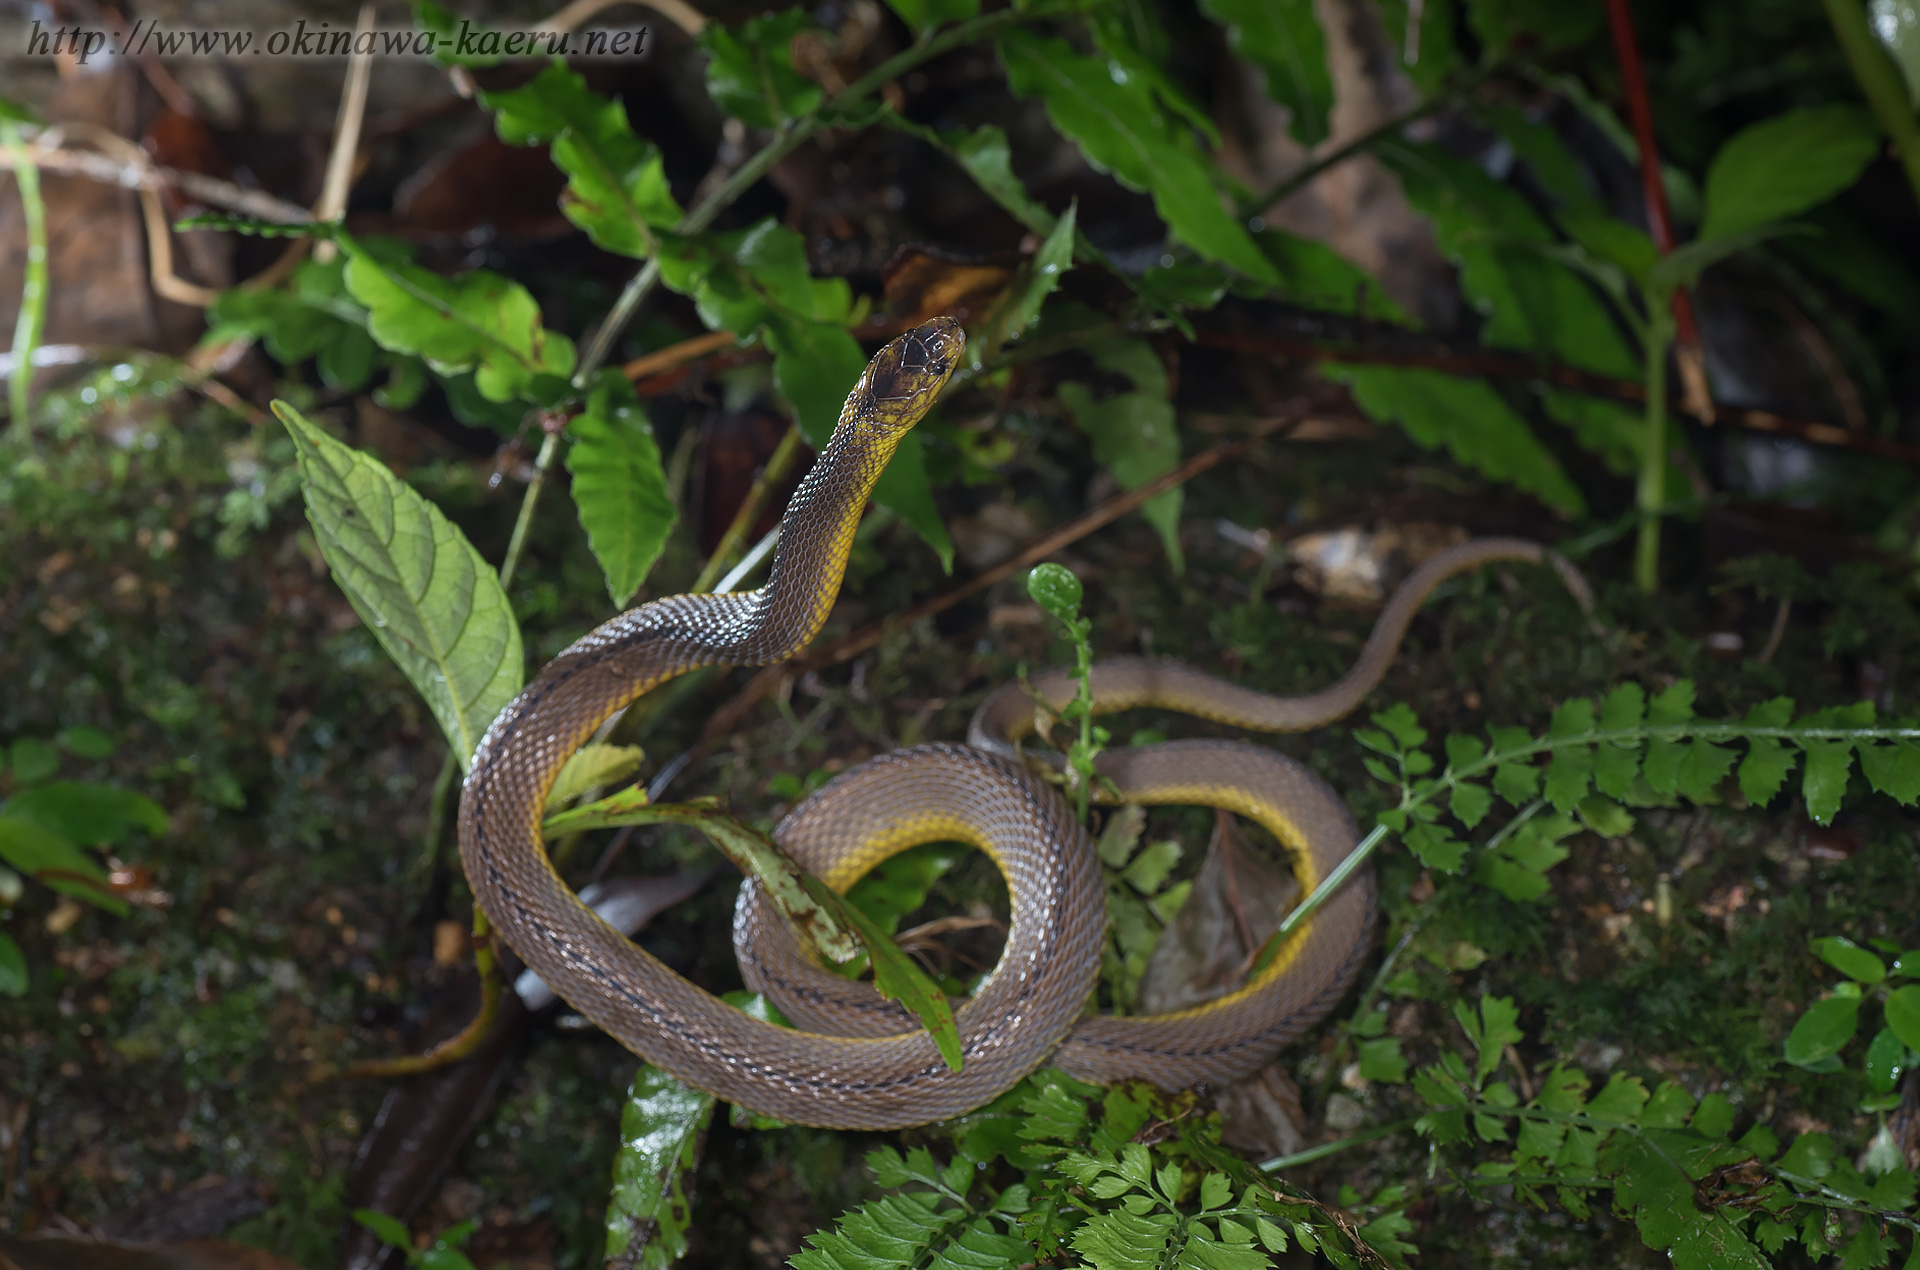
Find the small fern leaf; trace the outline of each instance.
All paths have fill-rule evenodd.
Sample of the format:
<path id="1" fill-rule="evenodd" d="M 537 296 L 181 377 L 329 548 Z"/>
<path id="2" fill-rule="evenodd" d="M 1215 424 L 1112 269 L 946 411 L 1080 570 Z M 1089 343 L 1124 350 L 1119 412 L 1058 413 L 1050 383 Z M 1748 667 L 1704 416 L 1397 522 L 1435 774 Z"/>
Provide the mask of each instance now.
<path id="1" fill-rule="evenodd" d="M 987 1218 L 983 1216 L 974 1220 L 951 1241 L 935 1249 L 927 1270 L 1002 1270 L 1006 1267 L 1017 1266 L 1032 1260 L 1032 1247 L 1025 1240 L 995 1231 Z"/>
<path id="2" fill-rule="evenodd" d="M 1095 1214 L 1072 1234 L 1072 1246 L 1098 1270 L 1152 1270 L 1160 1265 L 1177 1220 L 1170 1212 L 1152 1212 L 1137 1215 L 1123 1210 Z"/>
<path id="3" fill-rule="evenodd" d="M 1862 744 L 1859 748 L 1861 768 L 1874 789 L 1891 797 L 1903 805 L 1913 805 L 1920 796 L 1920 747 L 1909 741 L 1900 740 L 1890 744 Z"/>

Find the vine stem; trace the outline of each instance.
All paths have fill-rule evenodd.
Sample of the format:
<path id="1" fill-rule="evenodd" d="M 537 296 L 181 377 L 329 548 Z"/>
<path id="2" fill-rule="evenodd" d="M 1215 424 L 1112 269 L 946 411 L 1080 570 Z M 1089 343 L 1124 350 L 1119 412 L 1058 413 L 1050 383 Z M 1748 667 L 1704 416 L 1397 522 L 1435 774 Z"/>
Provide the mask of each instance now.
<path id="1" fill-rule="evenodd" d="M 1319 1160 L 1357 1146 L 1402 1132 L 1415 1126 L 1419 1117 L 1411 1117 L 1374 1127 L 1356 1134 L 1288 1155 L 1273 1158 L 1260 1163 L 1257 1167 L 1266 1172 L 1276 1172 Z"/>

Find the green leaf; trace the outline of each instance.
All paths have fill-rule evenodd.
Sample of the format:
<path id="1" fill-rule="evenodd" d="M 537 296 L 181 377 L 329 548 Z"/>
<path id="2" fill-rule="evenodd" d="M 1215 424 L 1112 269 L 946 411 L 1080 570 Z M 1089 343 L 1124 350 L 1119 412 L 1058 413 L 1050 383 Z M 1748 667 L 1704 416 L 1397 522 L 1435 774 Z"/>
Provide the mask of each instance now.
<path id="1" fill-rule="evenodd" d="M 1648 1092 L 1639 1077 L 1615 1074 L 1601 1091 L 1590 1100 L 1587 1109 L 1589 1115 L 1596 1120 L 1612 1124 L 1632 1124 L 1637 1118 L 1648 1101 Z"/>
<path id="2" fill-rule="evenodd" d="M 1071 1245 L 1097 1270 L 1153 1270 L 1160 1265 L 1177 1220 L 1174 1214 L 1162 1210 L 1135 1215 L 1124 1208 L 1095 1214 L 1072 1232 Z"/>
<path id="3" fill-rule="evenodd" d="M 1077 215 L 1077 201 L 1058 219 L 1034 255 L 1020 265 L 1003 298 L 996 304 L 976 334 L 969 340 L 968 351 L 972 368 L 979 372 L 1007 341 L 1024 333 L 1035 322 L 1047 297 L 1054 292 L 1072 263 Z"/>
<path id="4" fill-rule="evenodd" d="M 1912 1050 L 1920 1051 L 1920 986 L 1910 984 L 1895 990 L 1888 998 L 1885 1008 L 1887 1026 L 1902 1043 Z"/>
<path id="5" fill-rule="evenodd" d="M 502 140 L 515 146 L 551 142 L 553 162 L 570 178 L 561 200 L 562 211 L 602 249 L 642 260 L 654 252 L 650 227 L 672 228 L 683 215 L 670 191 L 658 148 L 634 134 L 622 103 L 590 91 L 583 76 L 557 61 L 518 89 L 480 94 L 482 105 L 495 112 L 495 126 Z"/>
<path id="6" fill-rule="evenodd" d="M 1774 224 L 1766 224 L 1722 237 L 1697 239 L 1684 244 L 1665 255 L 1649 270 L 1644 280 L 1645 289 L 1657 296 L 1671 296 L 1676 290 L 1694 286 L 1706 269 L 1720 261 L 1774 237 L 1802 231 L 1799 227 Z"/>
<path id="7" fill-rule="evenodd" d="M 585 410 L 571 421 L 567 431 L 572 440 L 565 461 L 579 518 L 615 606 L 625 607 L 645 580 L 677 520 L 677 509 L 669 493 L 660 454 L 648 419 L 625 376 L 613 369 L 597 375 Z"/>
<path id="8" fill-rule="evenodd" d="M 963 852 L 950 844 L 930 843 L 897 854 L 875 866 L 846 892 L 848 902 L 858 907 L 889 934 L 896 932 L 901 918 L 922 906 L 933 885 L 962 858 Z"/>
<path id="9" fill-rule="evenodd" d="M 23 789 L 6 802 L 6 814 L 35 823 L 47 831 L 81 845 L 96 846 L 121 842 L 132 829 L 142 828 L 156 837 L 166 832 L 168 817 L 160 805 L 137 793 L 93 782 L 56 781 Z"/>
<path id="10" fill-rule="evenodd" d="M 1719 785 L 1732 767 L 1736 757 L 1733 751 L 1696 737 L 1689 745 L 1678 770 L 1678 790 L 1692 801 L 1704 803 L 1716 800 Z"/>
<path id="11" fill-rule="evenodd" d="M 1699 234 L 1702 240 L 1725 237 L 1808 210 L 1851 186 L 1881 148 L 1882 136 L 1870 113 L 1859 107 L 1842 103 L 1793 109 L 1744 128 L 1721 147 L 1709 167 L 1705 189 L 1705 217 Z"/>
<path id="12" fill-rule="evenodd" d="M 524 656 L 519 628 L 495 572 L 438 508 L 392 474 L 385 464 L 334 439 L 282 400 L 272 407 L 296 441 L 309 520 L 333 576 L 368 627 L 427 702 L 464 772 L 487 726 L 523 686 Z"/>
<path id="13" fill-rule="evenodd" d="M 1172 869 L 1176 866 L 1183 854 L 1179 842 L 1169 839 L 1154 842 L 1138 853 L 1121 873 L 1122 880 L 1144 896 L 1152 896 L 1160 891 Z"/>
<path id="14" fill-rule="evenodd" d="M 1429 733 L 1419 725 L 1417 717 L 1409 705 L 1401 701 L 1371 716 L 1372 721 L 1394 738 L 1402 750 L 1411 750 L 1424 745 L 1428 739 Z"/>
<path id="15" fill-rule="evenodd" d="M 1703 1097 L 1693 1114 L 1690 1125 L 1694 1131 L 1708 1137 L 1723 1138 L 1730 1132 L 1735 1116 L 1735 1108 L 1726 1096 L 1718 1092 L 1712 1092 Z"/>
<path id="16" fill-rule="evenodd" d="M 709 93 L 723 111 L 754 127 L 767 128 L 817 109 L 823 101 L 823 89 L 793 68 L 790 51 L 794 35 L 815 25 L 806 10 L 797 7 L 782 13 L 760 16 L 734 26 L 712 21 L 701 32 L 697 41 L 711 54 L 705 77 Z"/>
<path id="17" fill-rule="evenodd" d="M 0 932 L 0 996 L 13 997 L 23 996 L 29 987 L 30 979 L 27 963 L 23 952 L 15 941 L 4 932 Z"/>
<path id="18" fill-rule="evenodd" d="M 416 25 L 435 34 L 435 59 L 444 65 L 455 65 L 479 68 L 491 67 L 500 64 L 498 33 L 491 28 L 454 15 L 433 0 L 415 0 L 414 7 Z M 477 45 L 487 46 L 488 52 L 469 52 Z M 463 28 L 470 37 L 477 35 L 482 38 L 462 41 Z"/>
<path id="19" fill-rule="evenodd" d="M 1908 1048 L 1889 1027 L 1884 1027 L 1870 1040 L 1865 1059 L 1865 1070 L 1870 1086 L 1877 1094 L 1888 1094 L 1894 1089 L 1907 1063 Z"/>
<path id="20" fill-rule="evenodd" d="M 1754 737 L 1748 739 L 1748 750 L 1738 769 L 1739 786 L 1748 803 L 1764 807 L 1778 793 L 1797 761 L 1797 754 L 1787 748 L 1776 738 Z"/>
<path id="21" fill-rule="evenodd" d="M 672 1076 L 642 1062 L 634 1077 L 621 1116 L 620 1146 L 614 1164 L 606 1217 L 605 1259 L 651 1270 L 664 1270 L 686 1253 L 692 1216 L 689 1188 L 716 1099 L 686 1086 Z M 636 1239 L 645 1247 L 637 1259 L 632 1255 Z"/>
<path id="22" fill-rule="evenodd" d="M 1812 950 L 1828 964 L 1857 982 L 1868 985 L 1878 984 L 1884 981 L 1887 973 L 1885 965 L 1880 958 L 1841 936 L 1815 938 L 1811 943 Z"/>
<path id="23" fill-rule="evenodd" d="M 1590 745 L 1566 745 L 1554 750 L 1545 778 L 1544 796 L 1558 811 L 1571 812 L 1587 797 L 1594 763 L 1594 747 Z"/>
<path id="24" fill-rule="evenodd" d="M 1408 1060 L 1401 1054 L 1400 1038 L 1388 1036 L 1361 1041 L 1358 1046 L 1358 1059 L 1361 1075 L 1365 1080 L 1397 1084 L 1406 1081 Z"/>
<path id="25" fill-rule="evenodd" d="M 963 134 L 950 140 L 948 151 L 986 193 L 1031 231 L 1049 235 L 1056 227 L 1056 217 L 1030 195 L 1023 184 L 1012 172 L 1009 146 L 1004 132 L 995 125 L 983 125 L 970 134 Z"/>
<path id="26" fill-rule="evenodd" d="M 26 818 L 14 815 L 10 811 L 0 815 L 0 861 L 57 891 L 86 900 L 120 917 L 128 913 L 128 905 L 111 890 L 105 871 L 72 842 Z"/>
<path id="27" fill-rule="evenodd" d="M 1786 1061 L 1797 1066 L 1810 1067 L 1835 1055 L 1853 1036 L 1857 1026 L 1859 1002 L 1857 997 L 1834 996 L 1814 1003 L 1796 1023 L 1785 1043 L 1784 1054 Z M 1915 989 L 1916 1004 L 1920 1004 L 1920 989 Z"/>
<path id="28" fill-rule="evenodd" d="M 1078 617 L 1084 593 L 1083 586 L 1078 577 L 1064 566 L 1049 561 L 1034 567 L 1029 573 L 1026 586 L 1031 598 L 1064 625 L 1072 627 Z"/>
<path id="29" fill-rule="evenodd" d="M 1638 728 L 1645 718 L 1646 702 L 1644 690 L 1636 683 L 1627 682 L 1617 686 L 1602 700 L 1599 716 L 1599 727 L 1605 731 L 1617 731 Z"/>
<path id="30" fill-rule="evenodd" d="M 917 33 L 923 33 L 949 21 L 965 21 L 977 16 L 979 11 L 979 0 L 888 0 L 889 6 Z"/>
<path id="31" fill-rule="evenodd" d="M 354 1220 L 371 1231 L 387 1246 L 404 1250 L 410 1253 L 414 1250 L 411 1235 L 406 1225 L 393 1216 L 367 1208 L 353 1210 Z"/>
<path id="32" fill-rule="evenodd" d="M 1015 29 L 1000 36 L 999 47 L 1011 89 L 1020 96 L 1042 98 L 1055 128 L 1078 144 L 1086 158 L 1099 170 L 1111 172 L 1124 186 L 1151 194 L 1156 210 L 1174 235 L 1203 257 L 1226 264 L 1259 281 L 1274 284 L 1280 277 L 1240 222 L 1225 209 L 1206 163 L 1172 130 L 1143 77 L 1115 75 L 1115 67 L 1102 59 L 1080 55 L 1063 41 Z"/>
<path id="33" fill-rule="evenodd" d="M 1333 85 L 1327 61 L 1325 40 L 1311 0 L 1202 0 L 1202 12 L 1226 28 L 1230 47 L 1264 72 L 1266 92 L 1275 101 L 1289 108 L 1289 131 L 1302 145 L 1313 146 L 1326 138 L 1333 99 Z"/>
<path id="34" fill-rule="evenodd" d="M 864 370 L 868 360 L 853 337 L 842 325 L 804 320 L 776 310 L 765 315 L 766 342 L 775 355 L 775 385 L 794 408 L 795 417 L 803 435 L 816 450 L 824 448 L 838 422 L 848 396 Z"/>
<path id="35" fill-rule="evenodd" d="M 573 754 L 562 768 L 548 796 L 545 809 L 549 814 L 562 808 L 568 802 L 596 788 L 623 782 L 638 770 L 644 756 L 643 747 L 595 742 L 584 746 Z"/>
<path id="36" fill-rule="evenodd" d="M 1912 806 L 1920 796 L 1920 747 L 1908 740 L 1899 740 L 1890 744 L 1862 743 L 1858 746 L 1861 768 L 1874 789 L 1891 797 L 1903 805 Z"/>
<path id="37" fill-rule="evenodd" d="M 1459 782 L 1452 787 L 1449 799 L 1449 810 L 1469 830 L 1475 828 L 1491 809 L 1492 793 L 1484 787 L 1468 782 Z"/>
<path id="38" fill-rule="evenodd" d="M 1483 381 L 1456 378 L 1427 369 L 1329 364 L 1325 372 L 1349 385 L 1359 406 L 1373 419 L 1396 423 L 1418 444 L 1429 450 L 1444 447 L 1460 462 L 1496 480 L 1510 483 L 1536 496 L 1551 507 L 1576 515 L 1584 514 L 1584 500 L 1559 463 L 1499 395 Z"/>
<path id="39" fill-rule="evenodd" d="M 43 781 L 58 771 L 62 759 L 53 745 L 39 738 L 21 738 L 14 741 L 10 749 L 10 765 L 13 778 L 17 784 L 25 785 Z"/>
<path id="40" fill-rule="evenodd" d="M 1417 859 L 1426 867 L 1450 873 L 1458 871 L 1465 856 L 1467 844 L 1442 828 L 1429 823 L 1416 822 L 1405 831 L 1404 840 Z"/>
<path id="41" fill-rule="evenodd" d="M 1695 688 L 1691 680 L 1680 679 L 1649 701 L 1647 723 L 1655 727 L 1669 727 L 1690 721 L 1694 715 Z"/>
<path id="42" fill-rule="evenodd" d="M 1058 385 L 1058 398 L 1092 440 L 1095 460 L 1110 468 L 1121 489 L 1135 489 L 1179 465 L 1180 449 L 1174 405 L 1164 396 L 1138 392 L 1123 393 L 1095 402 L 1087 385 L 1069 380 Z M 1179 570 L 1183 558 L 1178 539 L 1178 520 L 1182 499 L 1182 489 L 1174 488 L 1155 496 L 1142 506 L 1141 514 L 1154 526 L 1171 561 Z"/>
<path id="43" fill-rule="evenodd" d="M 1618 804 L 1607 798 L 1595 795 L 1583 799 L 1577 809 L 1578 818 L 1593 831 L 1603 837 L 1612 839 L 1624 837 L 1633 830 L 1636 822 L 1631 814 Z"/>
<path id="44" fill-rule="evenodd" d="M 1506 1047 L 1522 1040 L 1523 1034 L 1518 1026 L 1518 1010 L 1511 998 L 1490 996 L 1481 996 L 1480 1011 L 1483 1024 L 1475 1038 L 1478 1049 L 1478 1059 L 1475 1071 L 1476 1080 L 1484 1080 L 1498 1066 Z"/>
<path id="45" fill-rule="evenodd" d="M 60 730 L 55 739 L 59 746 L 78 757 L 93 760 L 103 760 L 111 756 L 115 748 L 114 740 L 106 733 L 90 726 L 81 725 Z"/>
<path id="46" fill-rule="evenodd" d="M 1695 1107 L 1695 1099 L 1683 1086 L 1671 1081 L 1665 1081 L 1656 1089 L 1643 1112 L 1640 1121 L 1641 1127 L 1656 1129 L 1678 1129 L 1685 1126 Z"/>
<path id="47" fill-rule="evenodd" d="M 1819 824 L 1828 824 L 1839 809 L 1851 770 L 1852 748 L 1848 742 L 1836 740 L 1804 740 L 1800 743 L 1807 756 L 1802 789 L 1809 817 Z"/>
<path id="48" fill-rule="evenodd" d="M 353 297 L 368 308 L 368 331 L 384 348 L 423 356 L 438 373 L 451 374 L 473 369 L 480 394 L 489 400 L 532 399 L 542 390 L 535 381 L 561 379 L 573 370 L 575 347 L 565 335 L 544 329 L 538 305 L 522 285 L 481 269 L 450 280 L 411 263 L 387 262 L 344 233 L 337 239 L 349 257 L 345 281 Z"/>
<path id="49" fill-rule="evenodd" d="M 857 931 L 866 949 L 874 974 L 874 987 L 882 996 L 897 1001 L 920 1018 L 948 1067 L 955 1072 L 962 1070 L 963 1055 L 950 1001 L 933 981 L 872 917 L 831 891 L 810 873 L 801 879 L 809 894 L 848 926 Z"/>

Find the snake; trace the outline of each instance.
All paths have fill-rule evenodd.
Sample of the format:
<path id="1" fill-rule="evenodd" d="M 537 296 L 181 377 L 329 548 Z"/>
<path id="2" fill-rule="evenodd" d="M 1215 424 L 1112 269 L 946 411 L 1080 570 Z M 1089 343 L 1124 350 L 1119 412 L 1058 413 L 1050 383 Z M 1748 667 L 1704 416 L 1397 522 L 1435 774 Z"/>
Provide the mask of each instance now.
<path id="1" fill-rule="evenodd" d="M 639 695 L 700 666 L 764 666 L 795 656 L 820 632 L 835 601 L 867 499 L 902 439 L 928 412 L 962 359 L 967 337 L 957 320 L 937 317 L 885 344 L 858 378 L 830 438 L 789 502 L 767 584 L 753 591 L 675 595 L 646 602 L 604 623 L 557 655 L 493 721 L 475 750 L 463 786 L 457 826 L 462 863 L 477 903 L 502 939 L 575 1010 L 643 1059 L 696 1089 L 781 1121 L 835 1129 L 891 1130 L 953 1118 L 985 1105 L 1048 1062 L 1082 1081 L 1145 1080 L 1163 1088 L 1216 1087 L 1253 1075 L 1339 1002 L 1370 952 L 1377 904 L 1371 868 L 1357 870 L 1242 987 L 1181 1011 L 1123 1018 L 1090 1013 L 1107 924 L 1104 874 L 1087 831 L 1026 743 L 1036 732 L 1036 706 L 1058 713 L 1079 686 L 1062 670 L 993 691 L 974 714 L 967 743 L 932 742 L 883 754 L 842 772 L 791 810 L 772 832 L 779 847 L 838 892 L 896 853 L 930 841 L 958 841 L 982 849 L 1006 877 L 1011 917 L 1002 958 L 956 1013 L 962 1064 L 952 1071 L 916 1018 L 872 989 L 811 962 L 758 883 L 747 878 L 736 903 L 734 944 L 746 986 L 765 995 L 794 1026 L 781 1026 L 712 996 L 629 940 L 580 901 L 547 858 L 540 829 L 548 794 L 566 760 Z M 1343 800 L 1304 764 L 1241 740 L 1199 739 L 1105 749 L 1095 761 L 1102 801 L 1214 805 L 1251 818 L 1275 836 L 1306 895 L 1355 847 L 1359 835 Z M 1095 711 L 1159 707 L 1250 730 L 1300 733 L 1348 714 L 1384 676 L 1419 606 L 1445 578 L 1494 560 L 1554 560 L 1538 542 L 1483 537 L 1426 560 L 1389 598 L 1353 667 L 1330 689 L 1302 697 L 1273 697 L 1171 662 L 1135 657 L 1094 664 L 1088 675 Z"/>

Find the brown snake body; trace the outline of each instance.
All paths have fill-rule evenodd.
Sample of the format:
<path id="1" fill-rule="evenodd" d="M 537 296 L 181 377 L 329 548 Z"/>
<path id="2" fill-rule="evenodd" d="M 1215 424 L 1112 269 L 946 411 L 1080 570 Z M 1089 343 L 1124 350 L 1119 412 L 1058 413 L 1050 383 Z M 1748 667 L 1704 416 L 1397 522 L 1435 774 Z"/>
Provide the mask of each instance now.
<path id="1" fill-rule="evenodd" d="M 479 905 L 525 962 L 582 1014 L 641 1056 L 693 1086 L 779 1119 L 824 1127 L 878 1129 L 932 1122 L 981 1106 L 1049 1059 L 1085 1080 L 1146 1079 L 1167 1088 L 1242 1078 L 1257 1069 L 1338 1001 L 1368 950 L 1375 910 L 1372 874 L 1364 870 L 1309 918 L 1268 968 L 1239 990 L 1179 1013 L 1137 1018 L 1081 1017 L 1097 976 L 1105 925 L 1103 881 L 1091 844 L 1056 789 L 1020 762 L 1018 742 L 1033 726 L 1033 707 L 1016 686 L 997 691 L 976 714 L 968 745 L 932 744 L 887 754 L 842 774 L 791 812 L 773 835 L 788 853 L 839 891 L 891 854 L 930 840 L 962 840 L 986 850 L 1006 875 L 1012 912 L 1006 949 L 996 969 L 956 1014 L 965 1063 L 952 1073 L 910 1015 L 872 991 L 809 962 L 754 882 L 742 887 L 734 935 L 744 977 L 805 1030 L 775 1027 L 720 1001 L 651 957 L 584 907 L 548 863 L 539 832 L 546 796 L 565 761 L 614 712 L 660 683 L 703 664 L 763 665 L 794 655 L 818 633 L 837 594 L 860 512 L 900 437 L 930 409 L 965 346 L 958 323 L 939 318 L 883 348 L 851 394 L 833 437 L 789 504 L 769 584 L 748 594 L 670 596 L 619 615 L 563 652 L 496 719 L 477 749 L 463 790 L 459 823 L 462 860 Z M 1286 847 L 1304 895 L 1352 849 L 1358 836 L 1341 799 L 1301 765 L 1238 741 L 1191 741 L 1106 751 L 1098 767 L 1129 803 L 1209 803 L 1255 818 Z M 1541 561 L 1543 548 L 1518 539 L 1483 539 L 1440 553 L 1392 596 L 1354 668 L 1329 691 L 1289 700 L 1235 687 L 1175 664 L 1126 659 L 1096 666 L 1091 680 L 1097 710 L 1156 705 L 1263 731 L 1303 731 L 1352 710 L 1385 672 L 1418 605 L 1446 577 L 1493 559 Z M 1059 671 L 1034 680 L 1036 693 L 1055 709 L 1072 695 L 1073 683 Z"/>

